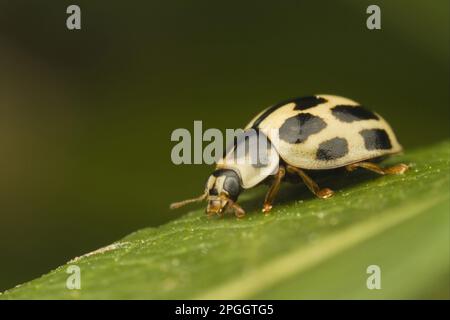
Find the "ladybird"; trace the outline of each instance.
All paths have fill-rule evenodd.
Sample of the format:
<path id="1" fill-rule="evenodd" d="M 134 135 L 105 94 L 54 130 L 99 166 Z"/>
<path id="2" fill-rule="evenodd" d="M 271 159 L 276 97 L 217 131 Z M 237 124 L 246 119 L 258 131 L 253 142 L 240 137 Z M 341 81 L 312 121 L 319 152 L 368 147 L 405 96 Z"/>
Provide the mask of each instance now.
<path id="1" fill-rule="evenodd" d="M 171 204 L 172 210 L 192 202 L 207 200 L 206 214 L 210 215 L 220 215 L 226 210 L 232 210 L 237 217 L 243 217 L 246 213 L 236 202 L 242 191 L 256 186 L 264 182 L 269 182 L 270 186 L 264 201 L 262 211 L 267 214 L 272 209 L 273 203 L 283 180 L 293 180 L 288 178 L 299 177 L 313 194 L 323 199 L 333 196 L 333 191 L 328 188 L 322 188 L 308 175 L 307 171 L 332 169 L 342 167 L 349 171 L 361 168 L 381 174 L 403 174 L 409 167 L 402 163 L 386 168 L 381 167 L 375 163 L 377 159 L 401 152 L 402 148 L 389 124 L 378 114 L 368 110 L 355 101 L 339 96 L 320 94 L 287 100 L 274 105 L 264 110 L 248 123 L 243 132 L 249 133 L 244 139 L 234 145 L 217 164 L 216 168 L 207 181 L 204 193 L 199 197 Z M 263 155 L 264 161 L 236 161 L 236 151 L 241 143 L 246 143 L 255 135 L 258 139 L 265 138 L 268 144 Z M 250 156 L 246 152 L 245 157 Z"/>

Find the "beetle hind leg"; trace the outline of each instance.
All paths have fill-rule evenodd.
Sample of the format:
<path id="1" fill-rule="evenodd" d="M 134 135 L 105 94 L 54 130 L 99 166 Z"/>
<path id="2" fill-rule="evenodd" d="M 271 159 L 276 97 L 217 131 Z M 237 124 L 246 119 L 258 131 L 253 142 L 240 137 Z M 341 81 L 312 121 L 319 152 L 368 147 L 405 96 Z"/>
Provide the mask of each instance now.
<path id="1" fill-rule="evenodd" d="M 296 167 L 290 166 L 287 167 L 287 168 L 289 172 L 297 174 L 303 181 L 310 191 L 318 197 L 324 199 L 329 198 L 334 195 L 334 191 L 328 188 L 320 188 L 316 182 L 306 174 L 303 170 Z"/>
<path id="2" fill-rule="evenodd" d="M 374 163 L 370 162 L 360 162 L 348 165 L 345 167 L 347 171 L 353 171 L 358 168 L 363 168 L 370 171 L 377 173 L 381 175 L 392 174 L 402 174 L 406 172 L 409 168 L 409 166 L 405 164 L 401 163 L 390 167 L 384 168 L 381 167 Z"/>

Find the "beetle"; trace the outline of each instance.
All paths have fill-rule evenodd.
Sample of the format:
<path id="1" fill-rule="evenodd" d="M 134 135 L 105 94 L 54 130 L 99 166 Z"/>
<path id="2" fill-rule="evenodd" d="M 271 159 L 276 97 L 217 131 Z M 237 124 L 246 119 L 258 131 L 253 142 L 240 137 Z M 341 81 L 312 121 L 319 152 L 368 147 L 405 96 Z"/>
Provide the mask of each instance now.
<path id="1" fill-rule="evenodd" d="M 353 171 L 359 167 L 382 175 L 389 174 L 402 174 L 408 169 L 408 165 L 402 163 L 386 168 L 380 166 L 375 162 L 389 155 L 400 153 L 402 149 L 391 127 L 379 114 L 370 111 L 351 99 L 332 95 L 320 94 L 290 99 L 274 105 L 264 110 L 251 120 L 244 130 L 247 136 L 234 144 L 221 160 L 217 162 L 216 168 L 207 181 L 203 194 L 199 197 L 171 204 L 170 208 L 175 209 L 190 203 L 205 200 L 209 201 L 205 212 L 210 216 L 220 214 L 227 210 L 233 211 L 237 217 L 243 217 L 246 213 L 236 202 L 242 191 L 256 186 L 264 182 L 271 182 L 264 201 L 262 211 L 269 214 L 282 181 L 290 177 L 299 177 L 313 194 L 323 199 L 333 196 L 333 191 L 329 188 L 321 188 L 305 171 L 328 170 L 343 167 L 348 171 Z M 265 162 L 236 161 L 239 147 L 247 143 L 252 137 L 256 137 L 259 145 L 261 138 L 267 139 L 267 146 L 262 153 Z M 246 150 L 244 155 L 245 159 L 255 157 Z M 258 150 L 257 157 L 262 154 Z"/>

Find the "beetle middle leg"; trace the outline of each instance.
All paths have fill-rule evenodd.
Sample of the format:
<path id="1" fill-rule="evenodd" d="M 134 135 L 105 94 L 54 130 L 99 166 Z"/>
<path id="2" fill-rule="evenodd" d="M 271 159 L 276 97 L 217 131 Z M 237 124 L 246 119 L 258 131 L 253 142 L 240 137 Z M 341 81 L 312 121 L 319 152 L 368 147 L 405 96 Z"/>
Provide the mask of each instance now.
<path id="1" fill-rule="evenodd" d="M 323 199 L 331 197 L 334 193 L 332 189 L 327 188 L 323 188 L 321 189 L 315 181 L 306 174 L 303 170 L 293 166 L 288 165 L 287 168 L 288 172 L 294 173 L 298 175 L 303 181 L 310 191 L 316 195 L 318 197 Z"/>
<path id="2" fill-rule="evenodd" d="M 408 170 L 409 169 L 408 165 L 401 163 L 390 167 L 384 168 L 381 167 L 374 163 L 370 162 L 359 162 L 357 163 L 351 164 L 346 166 L 347 171 L 354 171 L 357 167 L 363 168 L 381 175 L 392 174 L 402 174 Z"/>
<path id="3" fill-rule="evenodd" d="M 275 198 L 280 188 L 281 182 L 285 175 L 286 171 L 284 167 L 285 166 L 280 166 L 277 172 L 274 177 L 274 180 L 267 193 L 264 200 L 263 209 L 262 208 L 263 213 L 269 213 L 272 208 L 272 205 Z"/>

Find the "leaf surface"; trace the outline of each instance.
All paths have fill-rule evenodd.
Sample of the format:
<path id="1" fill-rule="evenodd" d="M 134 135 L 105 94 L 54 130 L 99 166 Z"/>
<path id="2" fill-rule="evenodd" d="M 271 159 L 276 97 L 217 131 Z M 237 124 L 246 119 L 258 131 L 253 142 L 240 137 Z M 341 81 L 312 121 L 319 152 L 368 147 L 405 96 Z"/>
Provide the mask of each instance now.
<path id="1" fill-rule="evenodd" d="M 334 197 L 324 200 L 314 198 L 303 184 L 284 185 L 271 215 L 265 216 L 259 211 L 266 188 L 261 187 L 242 196 L 241 203 L 248 212 L 244 219 L 238 220 L 231 215 L 220 219 L 208 219 L 204 213 L 204 208 L 193 211 L 178 219 L 159 227 L 142 229 L 111 245 L 77 258 L 39 278 L 7 291 L 1 295 L 2 299 L 210 299 L 270 298 L 283 299 L 324 298 L 330 299 L 425 298 L 449 298 L 449 158 L 450 142 L 445 142 L 429 147 L 411 151 L 385 161 L 383 165 L 404 162 L 412 166 L 405 175 L 381 176 L 361 170 L 350 173 L 338 170 L 316 177 L 320 185 L 333 188 L 336 192 Z M 81 271 L 81 290 L 66 289 L 68 265 L 78 265 Z M 369 290 L 366 285 L 369 265 L 378 265 L 381 271 L 381 290 Z"/>

